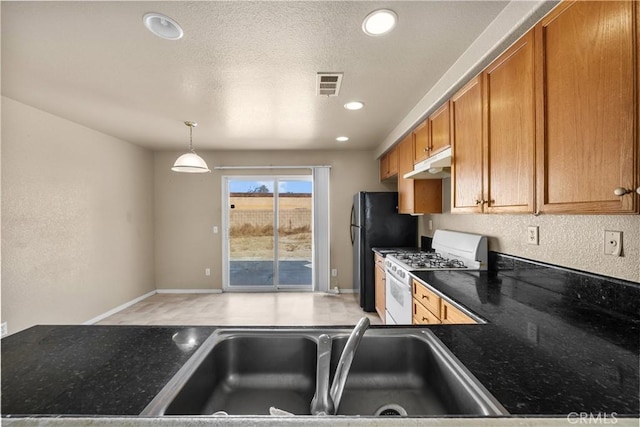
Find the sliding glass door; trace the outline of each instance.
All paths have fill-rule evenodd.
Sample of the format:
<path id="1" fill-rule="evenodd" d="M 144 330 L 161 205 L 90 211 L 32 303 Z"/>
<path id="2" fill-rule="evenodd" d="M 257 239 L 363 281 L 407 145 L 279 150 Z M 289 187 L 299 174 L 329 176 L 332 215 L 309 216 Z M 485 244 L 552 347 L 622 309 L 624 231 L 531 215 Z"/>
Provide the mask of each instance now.
<path id="1" fill-rule="evenodd" d="M 223 288 L 227 290 L 268 291 L 285 290 L 311 290 L 313 283 L 313 272 L 312 181 L 310 176 L 273 176 L 247 177 L 235 176 L 224 178 L 225 233 L 224 256 L 225 271 Z"/>

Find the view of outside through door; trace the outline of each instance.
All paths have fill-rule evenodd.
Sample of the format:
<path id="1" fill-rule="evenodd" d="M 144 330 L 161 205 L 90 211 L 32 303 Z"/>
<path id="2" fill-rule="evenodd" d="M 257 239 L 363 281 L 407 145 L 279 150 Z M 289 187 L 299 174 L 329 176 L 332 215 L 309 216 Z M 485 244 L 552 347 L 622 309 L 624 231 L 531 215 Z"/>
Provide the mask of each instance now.
<path id="1" fill-rule="evenodd" d="M 257 178 L 229 177 L 227 181 L 228 231 L 228 280 L 229 288 L 243 288 L 261 290 L 291 288 L 312 288 L 312 183 L 310 177 L 261 177 Z"/>

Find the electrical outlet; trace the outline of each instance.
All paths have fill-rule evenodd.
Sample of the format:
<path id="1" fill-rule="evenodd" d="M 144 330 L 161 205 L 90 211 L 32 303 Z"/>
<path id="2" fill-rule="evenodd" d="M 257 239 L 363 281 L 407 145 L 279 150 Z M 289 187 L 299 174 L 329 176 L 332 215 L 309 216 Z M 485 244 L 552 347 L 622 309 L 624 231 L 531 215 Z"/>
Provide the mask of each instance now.
<path id="1" fill-rule="evenodd" d="M 433 222 L 432 220 L 428 220 L 428 230 L 433 230 Z"/>
<path id="2" fill-rule="evenodd" d="M 213 226 L 213 232 L 214 234 L 218 234 L 218 226 Z"/>
<path id="3" fill-rule="evenodd" d="M 3 337 L 8 334 L 8 327 L 7 322 L 2 322 L 0 326 L 0 336 Z"/>
<path id="4" fill-rule="evenodd" d="M 539 227 L 537 226 L 530 226 L 528 227 L 527 236 L 527 243 L 533 245 L 539 245 Z"/>
<path id="5" fill-rule="evenodd" d="M 622 252 L 622 232 L 618 231 L 609 231 L 605 230 L 604 237 L 604 254 L 614 256 L 621 256 Z"/>
<path id="6" fill-rule="evenodd" d="M 333 269 L 331 270 L 331 274 L 333 277 L 337 277 L 338 273 L 337 269 Z"/>
<path id="7" fill-rule="evenodd" d="M 205 276 L 209 276 L 211 275 L 211 271 L 210 268 L 205 268 Z"/>

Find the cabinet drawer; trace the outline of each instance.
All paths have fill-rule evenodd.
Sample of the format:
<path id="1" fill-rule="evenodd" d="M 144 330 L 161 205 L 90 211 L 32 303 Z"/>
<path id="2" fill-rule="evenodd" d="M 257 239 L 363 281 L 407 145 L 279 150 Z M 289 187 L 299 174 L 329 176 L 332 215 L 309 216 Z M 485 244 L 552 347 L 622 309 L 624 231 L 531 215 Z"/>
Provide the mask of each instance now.
<path id="1" fill-rule="evenodd" d="M 474 324 L 477 322 L 471 318 L 458 309 L 454 306 L 444 300 L 441 300 L 441 311 L 440 318 L 443 324 Z"/>
<path id="2" fill-rule="evenodd" d="M 424 286 L 414 279 L 412 283 L 413 283 L 413 298 L 419 302 L 431 312 L 437 318 L 441 317 L 440 310 L 441 312 L 441 306 L 440 302 L 441 298 L 431 291 L 425 288 Z"/>
<path id="3" fill-rule="evenodd" d="M 412 302 L 413 308 L 413 324 L 439 324 L 441 323 L 437 316 L 436 316 L 428 310 L 419 302 L 415 298 Z"/>

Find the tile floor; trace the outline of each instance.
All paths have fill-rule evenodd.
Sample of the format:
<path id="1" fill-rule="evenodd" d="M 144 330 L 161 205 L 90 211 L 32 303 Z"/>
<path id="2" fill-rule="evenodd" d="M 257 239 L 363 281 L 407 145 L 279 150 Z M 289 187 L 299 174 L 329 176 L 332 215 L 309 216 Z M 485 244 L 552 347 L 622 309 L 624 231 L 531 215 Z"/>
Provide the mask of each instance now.
<path id="1" fill-rule="evenodd" d="M 97 323 L 101 325 L 208 325 L 231 326 L 261 326 L 266 325 L 289 326 L 336 325 L 354 325 L 363 316 L 368 316 L 372 324 L 382 324 L 381 320 L 376 313 L 365 313 L 359 306 L 353 294 L 332 295 L 328 294 L 304 292 L 288 292 L 286 293 L 233 293 L 211 294 L 156 294 Z"/>

